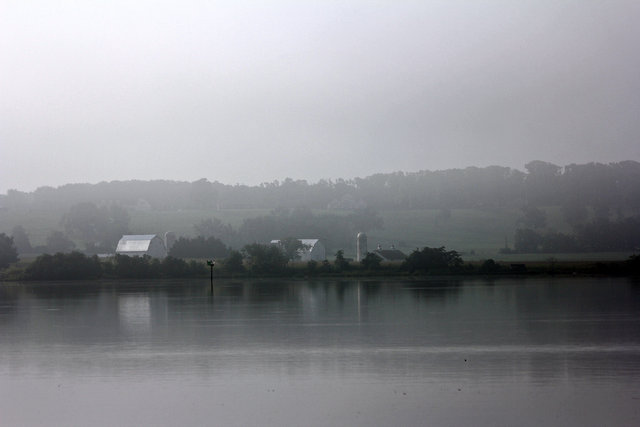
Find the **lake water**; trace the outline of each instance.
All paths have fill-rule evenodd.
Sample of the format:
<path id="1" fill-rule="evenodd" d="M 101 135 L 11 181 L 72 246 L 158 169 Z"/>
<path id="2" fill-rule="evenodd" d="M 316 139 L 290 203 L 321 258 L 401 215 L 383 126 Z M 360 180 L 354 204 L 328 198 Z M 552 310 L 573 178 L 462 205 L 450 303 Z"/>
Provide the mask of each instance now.
<path id="1" fill-rule="evenodd" d="M 217 281 L 212 296 L 208 281 L 152 282 L 0 284 L 0 424 L 10 426 L 202 426 L 209 425 L 232 426 L 500 426 L 640 426 L 640 284 L 629 279 L 571 279 L 376 281 Z"/>

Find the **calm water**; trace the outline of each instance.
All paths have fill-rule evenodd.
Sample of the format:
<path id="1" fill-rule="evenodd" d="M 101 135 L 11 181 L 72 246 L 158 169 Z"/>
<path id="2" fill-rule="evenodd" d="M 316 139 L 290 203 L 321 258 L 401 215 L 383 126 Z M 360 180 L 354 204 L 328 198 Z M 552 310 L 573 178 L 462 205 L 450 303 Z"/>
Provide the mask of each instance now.
<path id="1" fill-rule="evenodd" d="M 489 281 L 217 281 L 212 297 L 208 282 L 157 282 L 0 284 L 0 425 L 123 426 L 256 425 L 431 426 L 562 425 L 585 426 L 640 425 L 640 284 L 626 279 L 532 279 Z"/>

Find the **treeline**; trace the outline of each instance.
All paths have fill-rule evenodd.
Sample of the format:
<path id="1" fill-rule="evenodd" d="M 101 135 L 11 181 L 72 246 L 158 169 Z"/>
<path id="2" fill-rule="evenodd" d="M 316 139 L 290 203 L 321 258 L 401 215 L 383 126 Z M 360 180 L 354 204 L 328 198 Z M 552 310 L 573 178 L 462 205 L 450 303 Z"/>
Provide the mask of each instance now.
<path id="1" fill-rule="evenodd" d="M 514 240 L 514 250 L 504 249 L 503 253 L 515 252 L 520 253 L 560 253 L 625 251 L 630 252 L 640 250 L 640 217 L 635 216 L 616 220 L 611 220 L 607 218 L 597 218 L 593 221 L 583 224 L 575 224 L 573 233 L 565 233 L 554 231 L 539 231 L 529 228 L 521 228 L 516 230 Z"/>
<path id="2" fill-rule="evenodd" d="M 12 190 L 0 196 L 0 207 L 10 209 L 16 207 L 37 206 L 67 210 L 77 203 L 90 202 L 102 206 L 116 205 L 155 210 L 204 209 L 263 209 L 307 207 L 311 209 L 354 210 L 365 207 L 376 209 L 427 209 L 482 208 L 530 205 L 542 206 L 589 207 L 596 209 L 640 209 L 640 163 L 633 161 L 606 164 L 596 163 L 567 165 L 563 167 L 540 161 L 532 161 L 525 165 L 525 172 L 506 167 L 496 166 L 408 173 L 400 172 L 374 175 L 364 178 L 325 180 L 312 183 L 302 180 L 287 179 L 254 186 L 224 184 L 203 179 L 193 182 L 163 181 L 116 181 L 93 184 L 69 184 L 57 188 L 42 187 L 30 193 Z"/>
<path id="3" fill-rule="evenodd" d="M 213 271 L 216 278 L 231 275 L 238 277 L 290 277 L 294 276 L 313 277 L 320 276 L 339 277 L 377 276 L 470 275 L 549 274 L 573 274 L 577 272 L 591 274 L 640 274 L 640 256 L 634 254 L 626 262 L 560 265 L 551 258 L 545 266 L 538 265 L 534 270 L 527 270 L 524 264 L 508 265 L 497 263 L 491 258 L 480 264 L 464 263 L 456 251 L 447 251 L 444 247 L 416 249 L 401 263 L 383 263 L 377 255 L 370 253 L 359 263 L 348 262 L 339 250 L 334 261 L 309 261 L 305 263 L 291 263 L 285 252 L 275 245 L 246 245 L 241 251 L 230 251 L 226 258 L 217 262 Z M 4 279 L 33 280 L 92 280 L 101 278 L 112 279 L 206 278 L 209 267 L 200 261 L 187 261 L 172 257 L 161 260 L 144 257 L 132 257 L 117 255 L 111 259 L 102 262 L 97 256 L 88 256 L 78 252 L 41 255 L 22 271 L 14 270 Z"/>
<path id="4" fill-rule="evenodd" d="M 24 280 L 86 280 L 102 278 L 125 279 L 180 278 L 201 277 L 205 276 L 208 270 L 202 262 L 184 260 L 172 257 L 167 257 L 161 260 L 148 257 L 131 257 L 118 255 L 106 261 L 101 261 L 96 255 L 90 256 L 75 251 L 70 253 L 45 254 L 37 257 L 33 262 L 28 265 L 22 273 L 17 274 L 17 278 Z"/>
<path id="5" fill-rule="evenodd" d="M 253 276 L 288 276 L 297 274 L 316 275 L 378 273 L 441 274 L 463 272 L 463 262 L 457 251 L 447 251 L 444 247 L 415 250 L 402 264 L 383 265 L 380 258 L 371 252 L 359 263 L 352 263 L 344 258 L 343 251 L 339 250 L 333 262 L 326 260 L 319 262 L 314 260 L 303 263 L 292 262 L 296 259 L 281 245 L 268 245 L 255 243 L 243 247 L 241 251 L 230 250 L 226 257 L 216 262 L 216 274 L 247 274 Z M 171 256 L 161 260 L 149 257 L 133 257 L 118 255 L 106 260 L 100 260 L 97 255 L 89 256 L 75 251 L 70 253 L 45 254 L 38 257 L 21 272 L 12 272 L 14 278 L 25 280 L 88 280 L 101 278 L 124 279 L 183 278 L 207 276 L 208 268 L 204 262 L 193 260 L 188 261 Z"/>

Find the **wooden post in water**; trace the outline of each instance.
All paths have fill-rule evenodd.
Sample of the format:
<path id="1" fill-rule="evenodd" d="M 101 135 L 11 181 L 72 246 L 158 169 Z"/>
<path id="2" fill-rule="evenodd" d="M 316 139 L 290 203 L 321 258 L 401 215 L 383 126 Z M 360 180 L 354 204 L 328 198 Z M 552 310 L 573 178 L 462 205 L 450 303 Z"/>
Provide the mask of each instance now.
<path id="1" fill-rule="evenodd" d="M 207 265 L 210 266 L 210 286 L 211 292 L 213 295 L 213 270 L 215 263 L 216 262 L 212 259 L 213 260 L 207 260 Z"/>

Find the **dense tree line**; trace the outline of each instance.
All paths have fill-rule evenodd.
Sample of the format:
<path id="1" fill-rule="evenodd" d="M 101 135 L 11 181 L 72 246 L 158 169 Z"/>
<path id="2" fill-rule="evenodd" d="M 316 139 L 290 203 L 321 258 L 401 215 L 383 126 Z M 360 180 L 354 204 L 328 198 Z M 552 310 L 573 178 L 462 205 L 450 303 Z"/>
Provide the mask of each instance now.
<path id="1" fill-rule="evenodd" d="M 403 264 L 403 268 L 411 272 L 441 272 L 454 271 L 461 267 L 463 263 L 462 259 L 457 251 L 447 251 L 444 247 L 434 248 L 425 247 L 421 250 L 416 249 L 406 259 Z"/>
<path id="2" fill-rule="evenodd" d="M 530 228 L 520 228 L 516 230 L 514 240 L 514 251 L 518 253 L 559 253 L 582 252 L 609 252 L 613 251 L 628 252 L 640 250 L 640 215 L 616 220 L 611 220 L 607 218 L 597 218 L 591 222 L 575 225 L 573 233 L 563 233 L 551 230 L 537 230 Z M 509 252 L 508 248 L 505 252 Z"/>
<path id="3" fill-rule="evenodd" d="M 379 257 L 369 252 L 360 263 L 350 263 L 338 252 L 332 265 L 329 261 L 291 264 L 285 252 L 279 246 L 254 244 L 245 246 L 242 251 L 231 251 L 227 257 L 216 264 L 216 275 L 232 273 L 253 276 L 288 276 L 304 274 L 305 276 L 342 275 L 352 276 L 365 275 L 411 275 L 474 274 L 490 275 L 503 274 L 527 274 L 528 270 L 524 268 L 514 270 L 513 266 L 506 266 L 489 259 L 478 265 L 464 263 L 456 251 L 448 251 L 444 247 L 415 249 L 403 263 L 382 263 Z M 131 257 L 119 255 L 102 262 L 96 255 L 88 256 L 76 251 L 66 254 L 41 255 L 28 265 L 21 275 L 13 275 L 13 279 L 30 280 L 88 280 L 101 278 L 116 279 L 150 279 L 208 277 L 208 268 L 203 262 L 183 260 L 169 256 L 161 260 L 148 257 Z M 591 274 L 640 274 L 640 256 L 634 254 L 626 262 L 585 264 L 581 268 L 581 272 Z M 575 264 L 560 268 L 552 258 L 547 265 L 533 274 L 573 274 L 576 270 Z"/>
<path id="4" fill-rule="evenodd" d="M 141 257 L 132 257 L 118 254 L 110 260 L 103 264 L 104 276 L 118 278 L 129 278 L 133 279 L 142 278 L 178 278 L 201 277 L 206 276 L 207 268 L 204 263 L 192 260 L 188 262 L 184 260 L 170 256 L 163 259 L 152 258 L 147 256 Z"/>
<path id="5" fill-rule="evenodd" d="M 96 255 L 89 256 L 76 251 L 69 253 L 44 254 L 39 256 L 27 266 L 21 278 L 25 280 L 78 280 L 95 279 L 103 277 L 110 278 L 144 279 L 155 278 L 178 278 L 201 277 L 206 276 L 207 268 L 203 263 L 194 261 L 189 262 L 173 257 L 167 257 L 161 260 L 148 257 L 133 257 L 117 255 L 111 259 L 101 262 Z"/>
<path id="6" fill-rule="evenodd" d="M 325 180 L 312 183 L 302 180 L 286 179 L 256 186 L 228 185 L 203 179 L 193 182 L 161 181 L 117 181 L 94 184 L 69 184 L 57 188 L 42 187 L 31 193 L 10 190 L 0 197 L 0 205 L 7 208 L 19 206 L 41 206 L 66 210 L 78 203 L 92 203 L 101 206 L 147 207 L 154 210 L 201 209 L 262 209 L 307 207 L 313 209 L 353 210 L 364 207 L 380 209 L 467 208 L 533 205 L 538 206 L 561 205 L 568 208 L 589 206 L 598 209 L 640 209 L 640 162 L 630 161 L 609 164 L 593 163 L 579 165 L 573 164 L 562 167 L 542 161 L 533 161 L 525 164 L 525 171 L 499 166 L 405 173 L 401 172 L 372 175 L 364 178 Z"/>
<path id="7" fill-rule="evenodd" d="M 89 257 L 79 252 L 75 251 L 67 254 L 61 253 L 57 253 L 53 255 L 45 254 L 38 257 L 26 268 L 24 278 L 27 280 L 64 280 L 95 279 L 101 277 L 103 273 L 102 266 L 97 256 Z"/>

